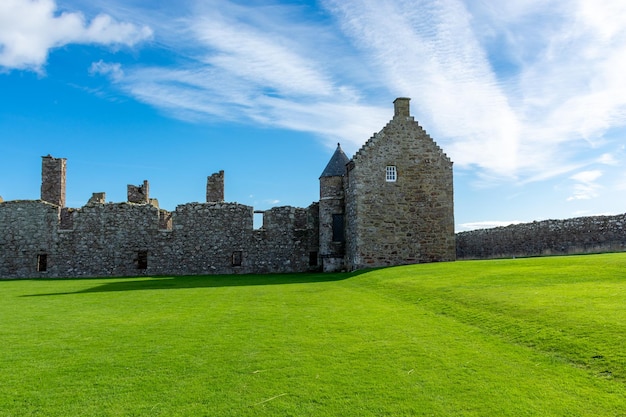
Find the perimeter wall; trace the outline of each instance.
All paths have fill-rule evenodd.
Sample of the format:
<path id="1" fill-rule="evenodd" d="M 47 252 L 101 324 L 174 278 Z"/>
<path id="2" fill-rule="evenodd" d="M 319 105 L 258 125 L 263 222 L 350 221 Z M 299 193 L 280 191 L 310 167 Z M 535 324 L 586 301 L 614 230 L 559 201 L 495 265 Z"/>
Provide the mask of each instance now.
<path id="1" fill-rule="evenodd" d="M 513 257 L 608 252 L 626 251 L 626 214 L 611 216 L 601 216 L 581 217 L 563 220 L 547 220 L 501 227 L 456 233 L 456 249 L 457 259 L 481 259 Z"/>

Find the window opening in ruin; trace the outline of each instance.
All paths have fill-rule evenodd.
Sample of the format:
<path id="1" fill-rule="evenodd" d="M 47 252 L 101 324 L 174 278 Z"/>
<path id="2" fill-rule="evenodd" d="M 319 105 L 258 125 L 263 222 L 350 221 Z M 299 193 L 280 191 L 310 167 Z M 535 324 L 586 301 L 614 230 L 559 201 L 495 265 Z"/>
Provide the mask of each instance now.
<path id="1" fill-rule="evenodd" d="M 148 251 L 138 251 L 137 260 L 137 269 L 147 269 L 148 265 Z"/>
<path id="2" fill-rule="evenodd" d="M 37 271 L 40 272 L 46 272 L 47 270 L 47 254 L 40 254 L 38 255 L 37 256 Z"/>
<path id="3" fill-rule="evenodd" d="M 332 241 L 335 242 L 341 242 L 341 243 L 345 242 L 344 229 L 344 214 L 333 214 L 332 233 Z"/>
<path id="4" fill-rule="evenodd" d="M 309 266 L 318 266 L 318 252 L 314 251 L 310 252 L 309 253 Z"/>
<path id="5" fill-rule="evenodd" d="M 232 266 L 241 266 L 242 264 L 243 252 L 241 251 L 234 251 L 232 255 Z"/>
<path id="6" fill-rule="evenodd" d="M 263 228 L 264 220 L 264 211 L 254 211 L 253 218 L 253 227 L 256 231 Z"/>
<path id="7" fill-rule="evenodd" d="M 389 182 L 396 182 L 397 178 L 397 171 L 396 166 L 387 166 L 386 169 L 386 181 Z"/>

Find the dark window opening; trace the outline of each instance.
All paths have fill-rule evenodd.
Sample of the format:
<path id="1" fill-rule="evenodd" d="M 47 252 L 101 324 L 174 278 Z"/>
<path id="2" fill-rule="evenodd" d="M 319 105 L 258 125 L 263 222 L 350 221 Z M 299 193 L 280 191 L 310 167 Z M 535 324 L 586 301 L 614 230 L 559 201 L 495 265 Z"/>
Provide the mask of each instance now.
<path id="1" fill-rule="evenodd" d="M 243 252 L 241 251 L 234 251 L 232 255 L 232 266 L 241 266 L 242 264 Z"/>
<path id="2" fill-rule="evenodd" d="M 341 242 L 341 243 L 345 242 L 344 229 L 344 214 L 333 214 L 332 235 L 332 241 L 335 242 Z"/>
<path id="3" fill-rule="evenodd" d="M 309 252 L 309 266 L 318 266 L 318 252 L 314 251 L 313 252 Z"/>
<path id="4" fill-rule="evenodd" d="M 37 256 L 37 271 L 40 272 L 46 272 L 47 270 L 47 254 L 40 254 L 38 255 Z"/>
<path id="5" fill-rule="evenodd" d="M 138 252 L 137 261 L 137 268 L 140 269 L 147 269 L 148 265 L 148 251 L 140 251 Z"/>

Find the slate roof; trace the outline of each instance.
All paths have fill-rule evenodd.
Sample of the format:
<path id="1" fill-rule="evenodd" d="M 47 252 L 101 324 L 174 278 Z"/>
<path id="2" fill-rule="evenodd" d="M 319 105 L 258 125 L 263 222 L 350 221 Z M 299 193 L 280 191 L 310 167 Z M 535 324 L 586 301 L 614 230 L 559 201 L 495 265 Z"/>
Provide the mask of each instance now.
<path id="1" fill-rule="evenodd" d="M 346 165 L 349 161 L 349 159 L 346 155 L 341 148 L 339 142 L 337 148 L 323 172 L 320 177 L 343 176 L 346 170 Z"/>

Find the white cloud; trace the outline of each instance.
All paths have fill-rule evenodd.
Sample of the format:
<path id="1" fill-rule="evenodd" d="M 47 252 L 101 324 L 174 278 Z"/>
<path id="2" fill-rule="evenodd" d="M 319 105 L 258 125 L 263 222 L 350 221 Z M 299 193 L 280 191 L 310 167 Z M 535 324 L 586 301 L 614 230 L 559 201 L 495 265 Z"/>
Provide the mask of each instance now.
<path id="1" fill-rule="evenodd" d="M 573 194 L 566 201 L 581 200 L 586 200 L 594 198 L 598 196 L 598 190 L 603 187 L 596 182 L 603 174 L 598 170 L 591 170 L 589 171 L 583 171 L 571 176 L 570 179 L 571 179 L 578 183 L 574 185 Z"/>
<path id="2" fill-rule="evenodd" d="M 350 153 L 391 119 L 391 101 L 397 96 L 411 96 L 414 115 L 453 159 L 456 168 L 473 170 L 486 183 L 513 181 L 522 184 L 568 175 L 596 163 L 609 165 L 617 162 L 606 149 L 618 139 L 604 137 L 609 130 L 626 126 L 626 25 L 626 8 L 621 1 L 577 1 L 566 4 L 557 0 L 514 0 L 503 2 L 404 0 L 326 0 L 322 2 L 332 19 L 319 21 L 308 18 L 305 6 L 283 5 L 250 6 L 224 0 L 193 2 L 188 15 L 178 15 L 159 22 L 154 13 L 145 19 L 159 29 L 159 41 L 184 61 L 184 65 L 110 67 L 98 62 L 91 73 L 108 74 L 126 93 L 178 117 L 190 120 L 225 119 L 314 133 L 326 138 L 331 147 L 340 140 Z M 579 189 L 571 199 L 593 196 L 590 189 Z"/>
<path id="3" fill-rule="evenodd" d="M 597 162 L 606 165 L 610 165 L 615 166 L 619 165 L 619 161 L 617 159 L 613 154 L 609 153 L 604 153 L 598 158 Z"/>
<path id="4" fill-rule="evenodd" d="M 120 63 L 107 63 L 100 59 L 100 61 L 92 63 L 88 72 L 92 75 L 107 75 L 111 76 L 115 80 L 120 80 L 124 74 Z"/>
<path id="5" fill-rule="evenodd" d="M 483 50 L 471 29 L 471 17 L 462 3 L 455 1 L 430 2 L 401 1 L 382 3 L 374 0 L 360 1 L 327 0 L 327 5 L 339 17 L 345 31 L 374 65 L 378 66 L 383 76 L 381 82 L 387 85 L 393 93 L 412 97 L 417 118 L 438 137 L 445 137 L 446 147 L 458 166 L 477 165 L 506 176 L 518 167 L 517 151 L 520 135 L 520 124 L 499 84 Z"/>
<path id="6" fill-rule="evenodd" d="M 458 225 L 460 229 L 456 232 L 475 230 L 480 229 L 486 229 L 505 226 L 522 223 L 522 222 L 517 220 L 509 221 L 499 221 L 495 220 L 493 221 L 489 221 L 469 222 Z"/>
<path id="7" fill-rule="evenodd" d="M 132 67 L 111 67 L 103 63 L 95 63 L 90 72 L 110 76 L 120 88 L 142 101 L 165 110 L 176 117 L 188 120 L 218 119 L 252 123 L 314 133 L 328 139 L 328 143 L 343 142 L 348 150 L 355 150 L 392 117 L 391 97 L 385 108 L 362 104 L 357 88 L 342 83 L 322 60 L 334 61 L 335 56 L 325 57 L 320 51 L 334 43 L 320 26 L 306 26 L 290 7 L 273 7 L 269 10 L 239 6 L 222 1 L 219 8 L 198 7 L 193 16 L 178 19 L 178 26 L 167 26 L 173 33 L 162 33 L 163 38 L 181 43 L 180 34 L 185 33 L 185 40 L 180 49 L 187 57 L 187 64 L 177 67 L 136 66 Z"/>
<path id="8" fill-rule="evenodd" d="M 580 164 L 586 150 L 605 145 L 604 134 L 609 128 L 626 125 L 626 52 L 625 6 L 619 1 L 590 2 L 581 0 L 572 5 L 553 0 L 513 1 L 491 3 L 450 0 L 436 2 L 399 0 L 382 4 L 374 0 L 327 0 L 326 4 L 342 24 L 345 32 L 361 49 L 369 62 L 378 67 L 383 75 L 381 81 L 397 93 L 411 96 L 424 125 L 442 142 L 459 168 L 478 167 L 489 176 L 500 178 L 518 178 L 522 181 L 546 178 L 546 169 L 555 174 L 566 172 Z"/>
<path id="9" fill-rule="evenodd" d="M 0 66 L 9 69 L 26 69 L 40 72 L 47 59 L 49 50 L 73 43 L 84 44 L 122 45 L 131 46 L 152 36 L 152 30 L 147 27 L 138 27 L 129 23 L 117 22 L 107 15 L 98 15 L 88 24 L 81 13 L 73 12 L 58 12 L 55 0 L 1 0 L 0 5 Z"/>

